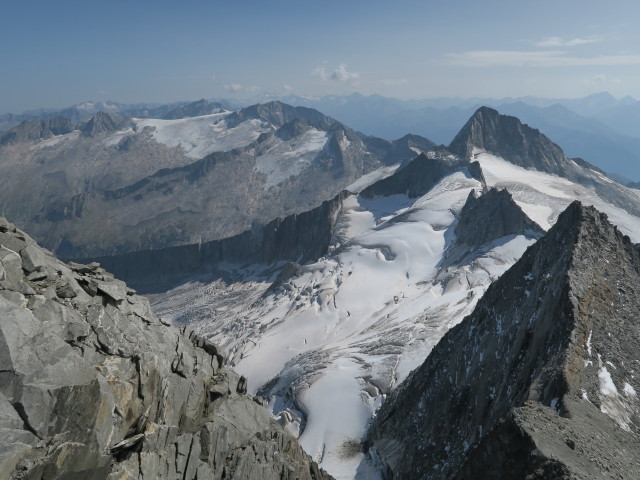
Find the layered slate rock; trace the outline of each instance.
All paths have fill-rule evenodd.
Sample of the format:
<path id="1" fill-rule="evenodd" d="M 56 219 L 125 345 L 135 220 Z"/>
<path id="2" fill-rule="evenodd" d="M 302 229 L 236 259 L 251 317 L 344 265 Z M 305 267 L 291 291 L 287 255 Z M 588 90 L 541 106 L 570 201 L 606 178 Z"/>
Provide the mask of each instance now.
<path id="1" fill-rule="evenodd" d="M 217 346 L 185 329 L 170 326 L 152 314 L 147 301 L 96 264 L 63 264 L 12 225 L 0 219 L 0 478 L 15 479 L 222 479 L 329 479 L 303 452 L 295 439 L 274 422 L 259 400 L 246 395 L 247 380 L 223 366 L 224 354 Z"/>
<path id="2" fill-rule="evenodd" d="M 547 234 L 525 252 L 522 258 L 489 288 L 471 315 L 444 336 L 423 364 L 385 401 L 372 425 L 367 440 L 370 455 L 386 466 L 388 479 L 554 479 L 635 478 L 640 470 L 640 382 L 636 373 L 640 338 L 640 296 L 636 290 L 640 280 L 640 248 L 609 223 L 605 215 L 574 201 Z"/>

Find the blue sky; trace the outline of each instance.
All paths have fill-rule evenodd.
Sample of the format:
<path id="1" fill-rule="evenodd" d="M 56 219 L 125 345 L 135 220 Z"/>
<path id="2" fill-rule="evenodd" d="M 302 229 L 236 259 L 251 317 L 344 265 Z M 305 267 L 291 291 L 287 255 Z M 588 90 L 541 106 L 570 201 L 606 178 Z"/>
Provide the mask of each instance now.
<path id="1" fill-rule="evenodd" d="M 353 0 L 313 2 L 301 1 L 109 1 L 21 1 L 3 2 L 0 23 L 0 113 L 43 107 L 61 107 L 88 100 L 114 100 L 126 103 L 174 101 L 216 97 L 249 97 L 262 93 L 317 95 L 359 93 L 411 98 L 447 96 L 499 98 L 513 96 L 578 97 L 606 90 L 619 97 L 629 95 L 640 98 L 640 31 L 635 24 L 640 17 L 640 1 L 553 0 L 525 1 L 399 1 Z"/>

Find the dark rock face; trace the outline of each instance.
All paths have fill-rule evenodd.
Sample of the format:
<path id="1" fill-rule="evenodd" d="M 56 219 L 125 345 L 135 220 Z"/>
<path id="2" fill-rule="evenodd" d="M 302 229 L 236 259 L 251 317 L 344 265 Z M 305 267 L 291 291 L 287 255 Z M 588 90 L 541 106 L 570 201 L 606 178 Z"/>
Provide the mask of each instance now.
<path id="1" fill-rule="evenodd" d="M 333 228 L 343 200 L 348 193 L 343 191 L 333 199 L 322 203 L 319 207 L 309 211 L 289 216 L 283 219 L 279 218 L 262 227 L 258 227 L 229 238 L 204 243 L 141 251 L 95 259 L 118 276 L 142 291 L 156 291 L 183 278 L 210 271 L 220 262 L 245 263 L 270 263 L 283 260 L 303 262 L 315 260 L 326 253 L 330 243 Z M 81 259 L 86 262 L 94 259 Z"/>
<path id="2" fill-rule="evenodd" d="M 303 119 L 309 124 L 323 130 L 329 129 L 340 123 L 335 120 L 326 116 L 314 109 L 303 107 L 295 107 L 276 101 L 262 104 L 258 104 L 245 108 L 233 113 L 228 120 L 232 124 L 237 124 L 250 119 L 259 119 L 279 127 L 296 119 Z"/>
<path id="3" fill-rule="evenodd" d="M 474 114 L 452 141 L 448 148 L 454 153 L 464 158 L 471 158 L 473 146 L 495 154 L 523 167 L 562 175 L 564 171 L 564 162 L 565 156 L 560 148 L 537 130 L 523 124 L 515 117 L 501 115 L 495 110 L 488 107 L 481 107 Z"/>
<path id="4" fill-rule="evenodd" d="M 531 236 L 544 235 L 544 230 L 527 216 L 515 202 L 508 191 L 492 188 L 476 198 L 476 192 L 472 191 L 458 217 L 458 222 L 455 228 L 456 243 L 476 248 L 493 240 L 510 235 L 516 235 L 529 231 Z"/>
<path id="5" fill-rule="evenodd" d="M 124 121 L 107 112 L 101 111 L 80 127 L 80 129 L 83 135 L 89 137 L 94 137 L 106 134 L 120 130 L 124 125 Z"/>
<path id="6" fill-rule="evenodd" d="M 189 117 L 193 117 L 212 114 L 221 112 L 225 109 L 223 105 L 215 102 L 210 102 L 202 98 L 201 100 L 190 103 L 186 105 L 182 105 L 175 108 L 162 117 L 166 119 L 179 119 Z"/>
<path id="7" fill-rule="evenodd" d="M 187 330 L 169 326 L 152 313 L 146 300 L 97 265 L 63 264 L 3 218 L 0 222 L 0 477 L 10 479 L 159 479 L 319 479 L 330 478 L 306 456 L 294 438 L 274 422 L 258 400 L 246 395 L 246 380 L 223 366 L 224 354 L 217 346 Z"/>
<path id="8" fill-rule="evenodd" d="M 399 168 L 394 174 L 371 185 L 360 192 L 363 197 L 387 196 L 397 194 L 405 194 L 411 198 L 415 198 L 425 194 L 430 190 L 444 177 L 458 170 L 464 171 L 470 178 L 475 178 L 484 184 L 484 178 L 477 162 L 470 163 L 454 156 L 445 151 L 422 153 L 422 154 Z"/>
<path id="9" fill-rule="evenodd" d="M 370 453 L 388 467 L 389 479 L 503 479 L 552 479 L 635 478 L 640 470 L 640 404 L 637 394 L 640 384 L 633 370 L 640 345 L 640 324 L 637 317 L 640 301 L 636 286 L 640 280 L 640 249 L 613 227 L 602 213 L 574 201 L 544 237 L 526 251 L 522 258 L 488 289 L 472 314 L 447 333 L 425 361 L 384 403 L 370 429 L 367 441 Z"/>
<path id="10" fill-rule="evenodd" d="M 25 121 L 10 130 L 0 137 L 0 145 L 8 145 L 13 143 L 39 140 L 48 138 L 57 135 L 63 135 L 69 133 L 74 130 L 74 123 L 69 119 L 62 117 L 57 117 L 47 120 L 29 121 Z"/>

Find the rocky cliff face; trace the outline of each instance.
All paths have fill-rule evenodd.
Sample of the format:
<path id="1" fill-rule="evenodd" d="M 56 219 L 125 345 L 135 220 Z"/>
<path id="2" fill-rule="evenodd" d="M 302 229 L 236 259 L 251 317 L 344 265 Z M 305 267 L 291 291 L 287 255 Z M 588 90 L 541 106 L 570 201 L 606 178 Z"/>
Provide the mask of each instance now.
<path id="1" fill-rule="evenodd" d="M 150 311 L 148 302 L 97 265 L 63 264 L 12 225 L 0 219 L 0 479 L 156 479 L 160 478 L 315 479 L 330 478 L 305 455 L 293 437 L 276 424 L 257 400 L 245 394 L 248 381 L 223 366 L 224 355 L 218 347 L 186 330 L 167 325 Z"/>
<path id="2" fill-rule="evenodd" d="M 637 318 L 640 302 L 636 287 L 640 281 L 640 248 L 616 230 L 602 213 L 574 201 L 545 236 L 526 251 L 522 258 L 489 288 L 471 315 L 445 335 L 423 364 L 384 403 L 372 425 L 367 439 L 370 454 L 385 466 L 388 479 L 503 478 L 552 479 L 635 478 L 640 470 L 640 387 L 635 370 L 640 339 L 640 324 Z"/>
<path id="3" fill-rule="evenodd" d="M 216 272 L 216 266 L 222 262 L 243 264 L 256 263 L 268 264 L 279 261 L 290 261 L 305 262 L 315 260 L 326 253 L 330 243 L 336 218 L 347 192 L 342 192 L 334 198 L 309 211 L 274 220 L 263 226 L 259 226 L 235 236 L 215 241 L 151 250 L 145 250 L 95 259 L 115 274 L 140 290 L 157 292 L 179 281 L 198 274 Z M 92 259 L 82 259 L 79 261 L 89 261 Z"/>

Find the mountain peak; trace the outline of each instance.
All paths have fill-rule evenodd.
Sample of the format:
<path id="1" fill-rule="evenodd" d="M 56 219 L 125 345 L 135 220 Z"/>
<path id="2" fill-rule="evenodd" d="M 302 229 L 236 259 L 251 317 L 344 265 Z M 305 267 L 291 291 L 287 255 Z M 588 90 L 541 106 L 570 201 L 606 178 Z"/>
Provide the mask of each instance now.
<path id="1" fill-rule="evenodd" d="M 469 162 L 460 159 L 443 150 L 419 154 L 415 159 L 403 165 L 392 175 L 374 183 L 359 193 L 365 197 L 385 196 L 397 194 L 405 194 L 412 199 L 423 195 L 436 185 L 441 179 L 455 171 L 464 171 L 469 177 L 474 178 L 484 184 L 484 178 L 477 162 Z"/>
<path id="2" fill-rule="evenodd" d="M 200 100 L 192 102 L 188 104 L 179 106 L 172 110 L 163 117 L 166 119 L 178 119 L 188 117 L 194 117 L 216 113 L 224 111 L 224 107 L 221 103 L 211 102 L 201 98 Z"/>
<path id="3" fill-rule="evenodd" d="M 609 469 L 631 479 L 640 461 L 640 420 L 637 414 L 640 402 L 635 394 L 640 385 L 633 371 L 640 336 L 636 312 L 640 307 L 640 298 L 634 286 L 640 281 L 640 255 L 637 247 L 594 208 L 574 202 L 559 216 L 557 223 L 488 289 L 471 314 L 447 333 L 426 359 L 381 407 L 369 433 L 368 443 L 397 478 L 594 478 Z M 594 427 L 598 432 L 598 440 L 592 441 Z M 535 472 L 546 472 L 545 476 L 534 476 Z"/>
<path id="4" fill-rule="evenodd" d="M 558 174 L 562 174 L 566 167 L 568 160 L 560 147 L 552 142 L 538 130 L 520 122 L 518 118 L 501 114 L 489 107 L 479 107 L 449 145 L 449 150 L 456 154 L 465 158 L 472 158 L 475 149 L 483 150 L 501 157 L 517 165 L 527 168 Z"/>
<path id="5" fill-rule="evenodd" d="M 98 135 L 117 131 L 122 128 L 124 122 L 120 119 L 112 114 L 104 111 L 99 111 L 88 121 L 80 128 L 84 136 L 93 137 Z"/>

